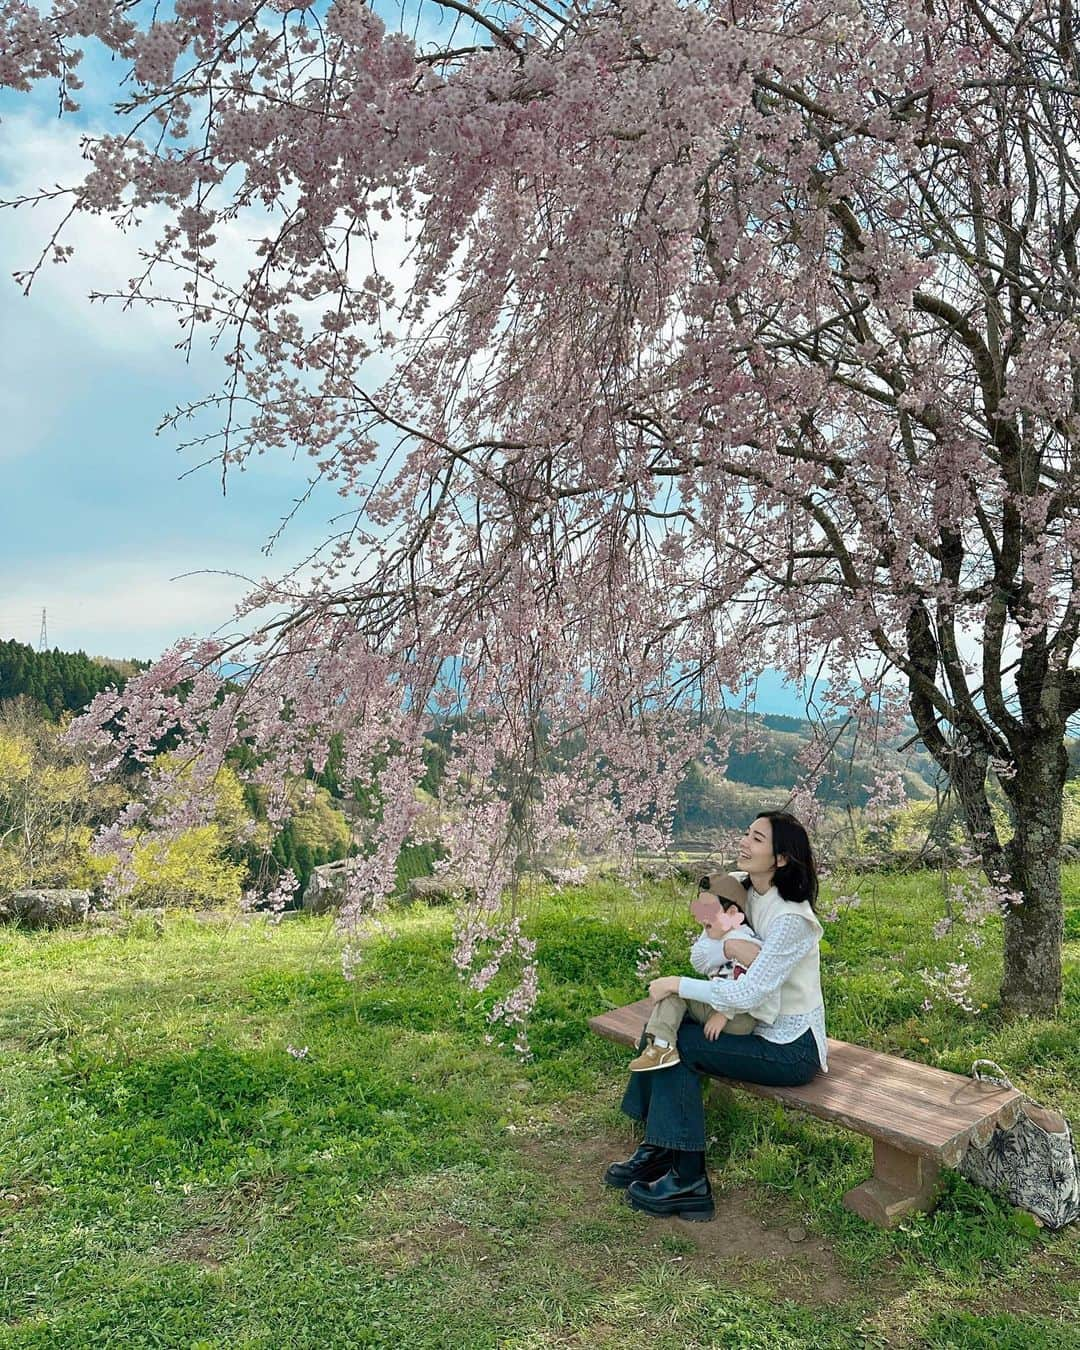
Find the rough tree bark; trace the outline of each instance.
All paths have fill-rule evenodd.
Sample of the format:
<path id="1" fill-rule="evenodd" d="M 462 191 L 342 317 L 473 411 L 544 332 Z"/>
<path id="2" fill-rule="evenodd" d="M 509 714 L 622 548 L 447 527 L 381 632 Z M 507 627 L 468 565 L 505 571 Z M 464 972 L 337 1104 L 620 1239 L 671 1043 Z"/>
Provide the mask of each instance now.
<path id="1" fill-rule="evenodd" d="M 1002 997 L 1008 1015 L 1050 1015 L 1056 1007 L 1062 986 L 1063 903 L 1061 890 L 1060 851 L 1063 809 L 1063 791 L 1069 760 L 1060 733 L 1052 733 L 1031 740 L 1027 752 L 1019 757 L 1016 776 L 1004 783 L 1016 831 L 1004 851 L 1008 873 L 1024 903 L 1006 911 Z"/>

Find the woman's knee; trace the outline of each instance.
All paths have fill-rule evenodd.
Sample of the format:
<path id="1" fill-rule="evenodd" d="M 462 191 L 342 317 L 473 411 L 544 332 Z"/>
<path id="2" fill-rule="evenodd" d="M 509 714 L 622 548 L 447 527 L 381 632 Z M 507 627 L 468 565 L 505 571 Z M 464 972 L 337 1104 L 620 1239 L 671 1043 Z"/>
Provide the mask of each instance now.
<path id="1" fill-rule="evenodd" d="M 735 1077 L 741 1076 L 733 1065 L 734 1057 L 726 1052 L 723 1036 L 711 1041 L 704 1036 L 702 1027 L 696 1024 L 692 1031 L 685 1036 L 680 1032 L 678 1047 L 682 1064 L 695 1075 L 717 1075 Z M 732 1036 L 731 1041 L 744 1039 Z M 739 1063 L 746 1062 L 739 1058 Z"/>
<path id="2" fill-rule="evenodd" d="M 710 1044 L 704 1035 L 703 1026 L 689 1017 L 685 1017 L 678 1031 L 677 1044 L 680 1054 L 684 1060 L 694 1056 Z"/>
<path id="3" fill-rule="evenodd" d="M 802 1070 L 803 1062 L 789 1064 L 783 1057 L 772 1054 L 760 1039 L 749 1035 L 722 1034 L 713 1040 L 706 1038 L 701 1026 L 694 1026 L 692 1030 L 684 1022 L 685 1037 L 680 1032 L 679 1049 L 683 1062 L 697 1073 L 722 1076 L 745 1081 L 776 1085 L 790 1073 Z M 808 1070 L 806 1082 L 813 1074 Z"/>

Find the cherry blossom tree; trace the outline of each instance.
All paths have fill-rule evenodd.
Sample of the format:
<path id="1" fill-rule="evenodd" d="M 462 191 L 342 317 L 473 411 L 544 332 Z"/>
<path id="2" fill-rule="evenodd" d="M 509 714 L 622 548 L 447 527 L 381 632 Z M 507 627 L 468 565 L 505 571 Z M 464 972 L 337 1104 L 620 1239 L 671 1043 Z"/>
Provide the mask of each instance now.
<path id="1" fill-rule="evenodd" d="M 532 960 L 519 928 L 496 924 L 501 894 L 532 842 L 617 836 L 627 849 L 662 835 L 678 773 L 695 746 L 691 717 L 767 666 L 826 681 L 834 706 L 910 715 L 958 797 L 972 844 L 1005 912 L 1004 1004 L 1012 1012 L 1049 1012 L 1060 997 L 1062 916 L 1059 855 L 1067 721 L 1079 710 L 1080 536 L 1073 443 L 1079 434 L 1080 49 L 1071 1 L 957 0 L 604 0 L 428 1 L 395 17 L 353 0 L 308 6 L 240 0 L 179 0 L 151 12 L 112 0 L 1 1 L 0 82 L 19 90 L 56 81 L 63 110 L 75 108 L 83 38 L 114 52 L 111 130 L 87 139 L 84 181 L 40 196 L 134 229 L 152 212 L 167 217 L 119 298 L 174 305 L 185 343 L 205 329 L 227 352 L 227 384 L 192 413 L 218 416 L 208 450 L 226 474 L 258 453 L 303 450 L 349 512 L 307 574 L 261 585 L 250 601 L 249 677 L 241 690 L 220 687 L 221 641 L 186 645 L 94 708 L 85 735 L 121 732 L 128 753 L 147 755 L 173 725 L 206 786 L 228 744 L 246 739 L 274 809 L 288 810 L 280 785 L 343 737 L 348 774 L 370 781 L 382 812 L 369 854 L 355 863 L 352 908 L 390 887 L 398 845 L 417 825 L 422 735 L 434 711 L 460 714 L 447 762 L 443 831 L 470 900 L 461 928 L 460 958 L 481 984 L 506 954 Z M 221 233 L 259 221 L 244 274 L 233 275 L 219 248 Z M 173 796 L 139 807 L 167 831 L 209 809 L 196 793 L 181 813 Z M 69 257 L 61 227 L 18 278 L 28 291 L 40 264 Z M 987 798 L 991 775 L 1001 781 L 1014 833 L 1000 837 Z"/>

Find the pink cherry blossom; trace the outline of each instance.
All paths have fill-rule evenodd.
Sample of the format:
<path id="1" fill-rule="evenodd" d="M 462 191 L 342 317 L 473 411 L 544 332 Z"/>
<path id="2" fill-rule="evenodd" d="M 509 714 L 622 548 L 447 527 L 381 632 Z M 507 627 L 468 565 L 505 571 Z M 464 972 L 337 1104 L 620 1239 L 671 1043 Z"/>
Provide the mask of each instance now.
<path id="1" fill-rule="evenodd" d="M 245 0 L 182 0 L 158 19 L 117 0 L 0 1 L 0 84 L 21 91 L 50 80 L 71 110 L 87 43 L 116 59 L 93 62 L 94 99 L 116 104 L 107 131 L 85 141 L 86 177 L 62 190 L 66 210 L 106 215 L 127 230 L 166 218 L 144 249 L 146 269 L 110 298 L 172 306 L 184 334 L 202 331 L 228 352 L 225 389 L 175 416 L 221 414 L 217 455 L 224 477 L 259 455 L 300 453 L 341 495 L 346 513 L 305 579 L 265 580 L 241 611 L 255 632 L 240 649 L 178 648 L 116 700 L 98 699 L 77 735 L 144 764 L 173 726 L 197 796 L 239 741 L 278 821 L 289 811 L 283 784 L 344 738 L 349 771 L 383 804 L 366 852 L 352 867 L 346 927 L 392 888 L 395 851 L 413 829 L 424 733 L 434 710 L 457 717 L 444 783 L 442 836 L 462 885 L 461 962 L 526 959 L 505 920 L 503 895 L 526 859 L 543 848 L 656 850 L 668 832 L 675 784 L 721 709 L 768 667 L 802 680 L 825 729 L 836 712 L 888 728 L 903 703 L 957 797 L 989 882 L 1024 895 L 1005 917 L 1005 1000 L 1014 1011 L 1049 1010 L 1060 993 L 1061 900 L 1057 858 L 1065 728 L 1080 709 L 1080 521 L 1077 488 L 1079 318 L 1076 39 L 1068 9 L 987 10 L 969 0 L 714 5 L 650 0 L 582 7 L 453 5 L 442 27 L 398 31 L 357 0 L 334 0 L 324 15 Z M 238 276 L 219 260 L 221 230 L 238 221 L 253 241 Z M 1011 842 L 998 837 L 986 792 L 991 765 L 1017 826 Z M 161 789 L 146 802 L 149 822 L 175 829 L 180 807 Z M 67 256 L 58 234 L 16 276 L 28 292 L 45 261 Z M 794 803 L 809 815 L 825 766 L 807 761 Z M 219 663 L 241 655 L 247 676 L 223 687 Z"/>

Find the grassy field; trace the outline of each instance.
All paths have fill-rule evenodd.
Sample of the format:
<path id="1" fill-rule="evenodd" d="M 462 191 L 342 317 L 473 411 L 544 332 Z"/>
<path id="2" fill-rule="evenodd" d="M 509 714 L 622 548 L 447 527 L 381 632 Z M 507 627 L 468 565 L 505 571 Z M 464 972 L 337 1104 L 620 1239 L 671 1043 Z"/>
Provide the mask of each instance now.
<path id="1" fill-rule="evenodd" d="M 0 933 L 0 1347 L 513 1347 L 979 1347 L 1022 1350 L 1080 1345 L 1080 1244 L 1075 1230 L 1052 1236 L 950 1172 L 938 1211 L 883 1234 L 843 1210 L 840 1196 L 870 1172 L 869 1141 L 747 1098 L 710 1108 L 710 1163 L 719 1198 L 716 1223 L 694 1226 L 637 1215 L 599 1183 L 604 1163 L 630 1150 L 634 1136 L 617 1109 L 628 1053 L 587 1033 L 586 1016 L 641 995 L 633 969 L 642 940 L 660 933 L 668 972 L 685 969 L 686 888 L 655 886 L 643 897 L 600 885 L 534 901 L 527 928 L 538 941 L 543 986 L 528 1065 L 485 1041 L 487 997 L 464 992 L 449 967 L 450 915 L 416 908 L 395 915 L 396 935 L 368 946 L 356 982 L 343 982 L 330 921 L 295 919 L 275 928 L 205 928 L 179 915 L 161 927 L 137 920 L 126 935 Z M 977 955 L 975 1016 L 954 1009 L 923 1013 L 919 967 L 956 957 L 926 935 L 935 912 L 934 877 L 882 878 L 828 930 L 824 962 L 831 1034 L 964 1072 L 979 1055 L 996 1058 L 1029 1093 L 1080 1120 L 1080 941 L 1068 947 L 1067 998 L 1059 1020 L 1002 1025 L 995 1006 L 999 933 Z M 1069 875 L 1070 933 L 1080 939 L 1080 869 Z"/>

